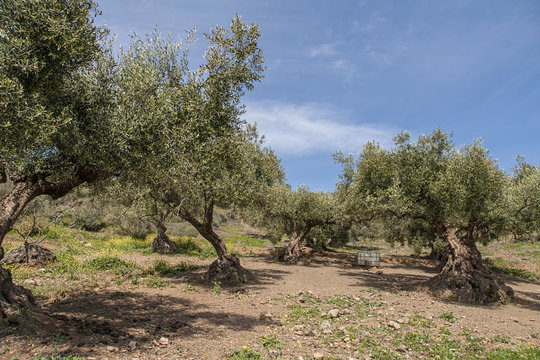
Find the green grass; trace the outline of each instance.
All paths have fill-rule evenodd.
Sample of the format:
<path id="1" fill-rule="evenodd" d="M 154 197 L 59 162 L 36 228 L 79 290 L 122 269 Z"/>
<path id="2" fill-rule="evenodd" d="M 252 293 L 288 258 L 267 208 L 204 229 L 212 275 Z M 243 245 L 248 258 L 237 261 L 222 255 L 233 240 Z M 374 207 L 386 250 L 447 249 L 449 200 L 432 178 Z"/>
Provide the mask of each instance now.
<path id="1" fill-rule="evenodd" d="M 131 262 L 125 261 L 115 256 L 100 256 L 87 261 L 84 265 L 88 269 L 100 271 L 106 271 L 111 272 L 116 275 L 125 275 L 130 274 L 133 270 L 137 268 L 137 265 Z"/>
<path id="2" fill-rule="evenodd" d="M 232 350 L 228 355 L 228 359 L 231 360 L 263 360 L 263 359 L 260 354 L 254 350 L 244 347 L 245 348 Z"/>
<path id="3" fill-rule="evenodd" d="M 454 314 L 454 313 L 450 311 L 450 312 L 441 313 L 438 317 L 444 320 L 451 323 L 455 323 L 458 319 Z"/>
<path id="4" fill-rule="evenodd" d="M 182 262 L 182 263 L 175 265 L 171 265 L 165 261 L 159 260 L 155 260 L 153 266 L 150 270 L 151 273 L 156 274 L 163 276 L 168 275 L 174 275 L 183 272 L 189 271 L 194 269 L 195 267 L 191 265 Z"/>
<path id="5" fill-rule="evenodd" d="M 43 356 L 38 355 L 30 359 L 33 360 L 85 360 L 85 358 L 77 355 L 73 355 L 63 356 L 55 350 L 54 350 L 52 354 Z"/>
<path id="6" fill-rule="evenodd" d="M 540 276 L 526 270 L 515 268 L 511 262 L 505 259 L 501 258 L 496 258 L 494 259 L 485 259 L 484 261 L 489 268 L 494 272 L 500 274 L 512 276 L 520 278 L 525 280 L 532 281 L 540 281 Z"/>
<path id="7" fill-rule="evenodd" d="M 266 349 L 281 349 L 285 346 L 284 345 L 276 336 L 272 335 L 265 335 L 260 338 L 260 339 L 258 343 L 260 346 Z"/>

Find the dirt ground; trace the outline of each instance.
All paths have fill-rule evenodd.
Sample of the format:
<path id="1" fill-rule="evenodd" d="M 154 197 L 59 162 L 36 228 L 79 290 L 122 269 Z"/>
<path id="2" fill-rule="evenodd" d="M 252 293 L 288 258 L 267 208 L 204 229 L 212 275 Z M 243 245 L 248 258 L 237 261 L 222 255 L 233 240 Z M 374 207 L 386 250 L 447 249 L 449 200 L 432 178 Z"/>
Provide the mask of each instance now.
<path id="1" fill-rule="evenodd" d="M 166 286 L 155 288 L 129 282 L 120 283 L 114 275 L 103 275 L 94 289 L 76 295 L 39 302 L 41 307 L 53 320 L 32 336 L 11 335 L 1 340 L 0 359 L 28 359 L 49 354 L 76 354 L 87 359 L 223 359 L 233 349 L 251 349 L 264 353 L 265 358 L 308 359 L 316 353 L 338 359 L 370 359 L 369 355 L 350 344 L 348 338 L 324 337 L 321 321 L 303 324 L 293 321 L 291 311 L 315 299 L 321 299 L 323 315 L 339 302 L 330 299 L 346 299 L 351 303 L 377 299 L 378 304 L 366 318 L 351 319 L 341 312 L 342 324 L 370 329 L 391 322 L 404 329 L 413 317 L 433 323 L 435 327 L 445 326 L 452 333 L 468 332 L 484 339 L 505 339 L 504 344 L 540 346 L 540 284 L 506 276 L 506 283 L 516 291 L 515 303 L 493 306 L 471 306 L 433 298 L 423 291 L 422 283 L 435 274 L 434 264 L 426 260 L 396 255 L 383 255 L 380 267 L 368 269 L 354 265 L 355 253 L 342 251 L 314 255 L 309 263 L 290 265 L 273 262 L 264 256 L 265 250 L 258 256 L 241 258 L 242 265 L 256 274 L 257 282 L 236 288 L 220 288 L 202 282 L 203 266 L 195 270 L 164 278 Z M 264 350 L 259 343 L 262 337 L 269 334 L 280 339 L 284 346 L 279 350 Z M 166 257 L 170 263 L 185 262 L 198 265 L 207 265 L 212 261 L 184 256 Z M 152 263 L 154 256 L 134 255 L 129 259 L 143 265 Z M 439 316 L 444 313 L 453 313 L 458 321 L 448 322 Z M 337 327 L 341 324 L 330 318 L 330 326 Z M 488 348 L 493 345 L 484 341 Z"/>

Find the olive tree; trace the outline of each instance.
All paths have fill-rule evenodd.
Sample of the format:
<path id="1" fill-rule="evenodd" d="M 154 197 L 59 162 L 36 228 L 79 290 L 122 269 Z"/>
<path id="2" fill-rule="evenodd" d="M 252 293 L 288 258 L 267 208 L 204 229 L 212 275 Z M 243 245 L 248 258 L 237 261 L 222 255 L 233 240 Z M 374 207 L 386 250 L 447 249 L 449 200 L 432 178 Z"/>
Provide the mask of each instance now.
<path id="1" fill-rule="evenodd" d="M 504 301 L 512 297 L 513 292 L 483 265 L 476 243 L 480 241 L 486 242 L 503 233 L 504 217 L 501 212 L 505 177 L 479 142 L 457 150 L 443 131 L 437 130 L 428 135 L 420 136 L 417 142 L 412 143 L 408 134 L 402 133 L 395 137 L 395 147 L 388 151 L 373 143 L 368 143 L 360 154 L 353 173 L 350 161 L 345 163 L 343 179 L 341 186 L 348 199 L 347 203 L 350 210 L 372 219 L 380 219 L 398 228 L 391 233 L 396 239 L 413 244 L 420 242 L 429 245 L 441 239 L 446 247 L 443 267 L 440 273 L 428 283 L 434 292 L 453 297 L 462 302 L 477 302 Z"/>
<path id="2" fill-rule="evenodd" d="M 145 99 L 151 112 L 140 108 L 141 117 L 165 119 L 168 126 L 157 125 L 155 131 L 171 135 L 157 137 L 168 140 L 164 143 L 152 141 L 154 147 L 166 149 L 157 162 L 153 159 L 140 164 L 137 172 L 118 177 L 117 181 L 132 184 L 135 194 L 142 194 L 147 208 L 152 209 L 159 235 L 154 243 L 154 248 L 174 252 L 174 244 L 166 239 L 164 222 L 169 214 L 174 213 L 193 225 L 202 236 L 209 241 L 216 250 L 218 258 L 210 268 L 209 277 L 224 282 L 245 282 L 249 273 L 243 269 L 234 255 L 228 254 L 224 243 L 212 229 L 213 212 L 216 205 L 229 206 L 246 201 L 259 185 L 272 180 L 258 164 L 269 162 L 274 173 L 280 173 L 280 167 L 271 151 L 263 149 L 258 141 L 255 128 L 247 126 L 240 117 L 244 110 L 241 99 L 246 89 L 251 90 L 255 82 L 260 81 L 264 71 L 262 53 L 256 44 L 260 35 L 258 25 L 244 23 L 237 14 L 228 29 L 219 26 L 204 35 L 211 45 L 205 55 L 205 63 L 186 77 L 182 75 L 188 68 L 187 55 L 180 57 L 175 53 L 179 48 L 167 40 L 155 35 L 148 42 L 136 38 L 133 46 L 123 54 L 127 74 L 139 74 L 151 83 L 129 91 L 132 97 Z M 176 101 L 169 101 L 168 91 L 153 92 L 152 82 L 155 77 L 159 83 L 180 85 Z M 162 58 L 183 60 L 175 66 L 162 66 L 160 62 Z M 170 127 L 178 130 L 170 133 Z"/>
<path id="3" fill-rule="evenodd" d="M 302 256 L 301 245 L 313 228 L 324 225 L 335 224 L 335 203 L 332 195 L 323 191 L 315 192 L 311 191 L 306 187 L 300 187 L 293 191 L 287 185 L 279 185 L 273 187 L 269 193 L 265 206 L 261 207 L 263 220 L 270 229 L 275 241 L 281 240 L 282 234 L 286 234 L 288 238 L 288 245 L 278 252 L 278 259 L 291 263 L 297 262 Z"/>
<path id="4" fill-rule="evenodd" d="M 61 197 L 82 183 L 94 181 L 113 174 L 126 164 L 125 153 L 116 136 L 118 130 L 115 118 L 114 88 L 110 72 L 111 58 L 103 44 L 107 31 L 92 23 L 97 11 L 94 1 L 26 0 L 5 0 L 0 3 L 0 182 L 12 181 L 13 185 L 9 193 L 0 200 L 0 245 L 3 239 L 25 207 L 35 197 L 46 194 L 56 198 Z M 17 314 L 17 306 L 30 306 L 34 301 L 29 291 L 13 285 L 9 271 L 0 267 L 0 315 L 8 317 Z M 0 258 L 4 255 L 0 247 Z"/>
<path id="5" fill-rule="evenodd" d="M 505 190 L 506 201 L 504 206 L 507 210 L 508 224 L 508 229 L 515 240 L 522 239 L 530 239 L 528 240 L 540 239 L 540 168 L 532 165 L 525 162 L 523 158 L 518 157 L 517 161 L 517 165 L 513 170 L 513 176 L 509 179 L 507 188 Z"/>

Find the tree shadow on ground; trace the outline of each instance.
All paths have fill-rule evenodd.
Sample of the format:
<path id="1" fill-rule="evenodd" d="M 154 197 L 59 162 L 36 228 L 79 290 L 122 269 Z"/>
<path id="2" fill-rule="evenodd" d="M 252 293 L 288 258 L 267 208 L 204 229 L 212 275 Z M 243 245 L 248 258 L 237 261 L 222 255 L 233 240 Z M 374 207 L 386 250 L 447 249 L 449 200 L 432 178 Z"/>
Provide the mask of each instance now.
<path id="1" fill-rule="evenodd" d="M 150 348 L 154 347 L 159 348 L 165 345 L 158 342 L 161 337 L 187 338 L 202 335 L 212 338 L 217 338 L 229 332 L 250 330 L 261 323 L 259 317 L 231 312 L 231 309 L 221 305 L 196 303 L 183 297 L 170 296 L 162 294 L 151 294 L 144 292 L 103 291 L 98 294 L 92 293 L 77 294 L 63 301 L 49 304 L 43 308 L 44 313 L 54 320 L 47 328 L 41 328 L 33 339 L 43 345 L 48 345 L 52 348 L 61 339 L 62 353 L 75 353 L 81 356 L 95 355 L 96 350 L 111 346 L 123 351 L 131 351 L 129 343 L 135 341 L 138 347 Z"/>
<path id="2" fill-rule="evenodd" d="M 251 269 L 248 267 L 244 267 L 254 275 L 254 279 L 245 284 L 231 285 L 219 284 L 224 289 L 233 292 L 248 288 L 254 290 L 266 286 L 271 285 L 276 282 L 281 280 L 290 273 L 289 271 L 273 269 Z M 212 282 L 207 280 L 204 276 L 209 267 L 206 266 L 201 266 L 189 271 L 180 273 L 175 275 L 165 276 L 163 277 L 168 279 L 178 286 L 186 285 L 187 284 L 196 285 L 206 289 L 211 289 L 216 285 Z"/>

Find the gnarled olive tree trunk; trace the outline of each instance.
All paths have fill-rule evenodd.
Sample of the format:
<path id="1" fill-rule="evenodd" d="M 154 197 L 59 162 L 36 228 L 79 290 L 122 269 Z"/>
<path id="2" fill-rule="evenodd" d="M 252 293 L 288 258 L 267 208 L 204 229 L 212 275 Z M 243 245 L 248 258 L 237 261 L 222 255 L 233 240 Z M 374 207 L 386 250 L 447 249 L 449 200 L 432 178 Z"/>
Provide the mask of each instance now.
<path id="1" fill-rule="evenodd" d="M 210 204 L 205 211 L 205 216 L 203 222 L 199 221 L 188 212 L 183 212 L 182 217 L 197 229 L 197 230 L 205 239 L 211 243 L 217 254 L 217 258 L 210 266 L 205 276 L 206 279 L 213 282 L 219 282 L 223 284 L 242 284 L 254 279 L 254 277 L 252 273 L 240 265 L 240 261 L 237 256 L 228 253 L 225 243 L 214 231 L 212 226 L 213 216 L 213 204 Z"/>
<path id="2" fill-rule="evenodd" d="M 1 246 L 5 236 L 12 228 L 15 222 L 29 202 L 36 197 L 42 195 L 50 195 L 55 199 L 63 196 L 76 187 L 85 181 L 80 178 L 73 178 L 62 183 L 51 183 L 46 180 L 44 176 L 36 176 L 33 180 L 22 176 L 13 180 L 14 184 L 13 188 L 8 195 L 3 198 L 0 202 L 0 259 L 4 257 L 4 252 Z M 17 315 L 21 315 L 21 310 L 30 307 L 36 303 L 30 291 L 18 286 L 13 283 L 10 271 L 0 266 L 0 318 L 7 318 L 14 322 Z"/>
<path id="3" fill-rule="evenodd" d="M 154 239 L 151 246 L 151 251 L 155 253 L 164 254 L 173 254 L 177 252 L 177 247 L 175 243 L 169 239 L 169 238 L 166 234 L 167 229 L 162 218 L 156 223 L 157 231 L 157 235 Z"/>
<path id="4" fill-rule="evenodd" d="M 482 262 L 481 255 L 475 244 L 479 237 L 475 235 L 472 231 L 462 236 L 458 236 L 456 229 L 448 229 L 445 234 L 448 245 L 448 260 L 440 273 L 433 278 L 429 280 L 428 284 L 431 289 L 436 295 L 449 298 L 454 299 L 460 302 L 485 304 L 491 302 L 505 302 L 512 299 L 514 293 L 512 289 L 505 285 L 503 281 L 495 276 L 490 270 L 486 268 Z"/>
<path id="5" fill-rule="evenodd" d="M 287 246 L 283 249 L 282 249 L 278 255 L 279 261 L 284 261 L 288 263 L 297 263 L 302 256 L 302 251 L 300 246 L 302 242 L 308 234 L 313 227 L 307 224 L 299 233 L 295 228 L 290 236 L 290 240 Z"/>

